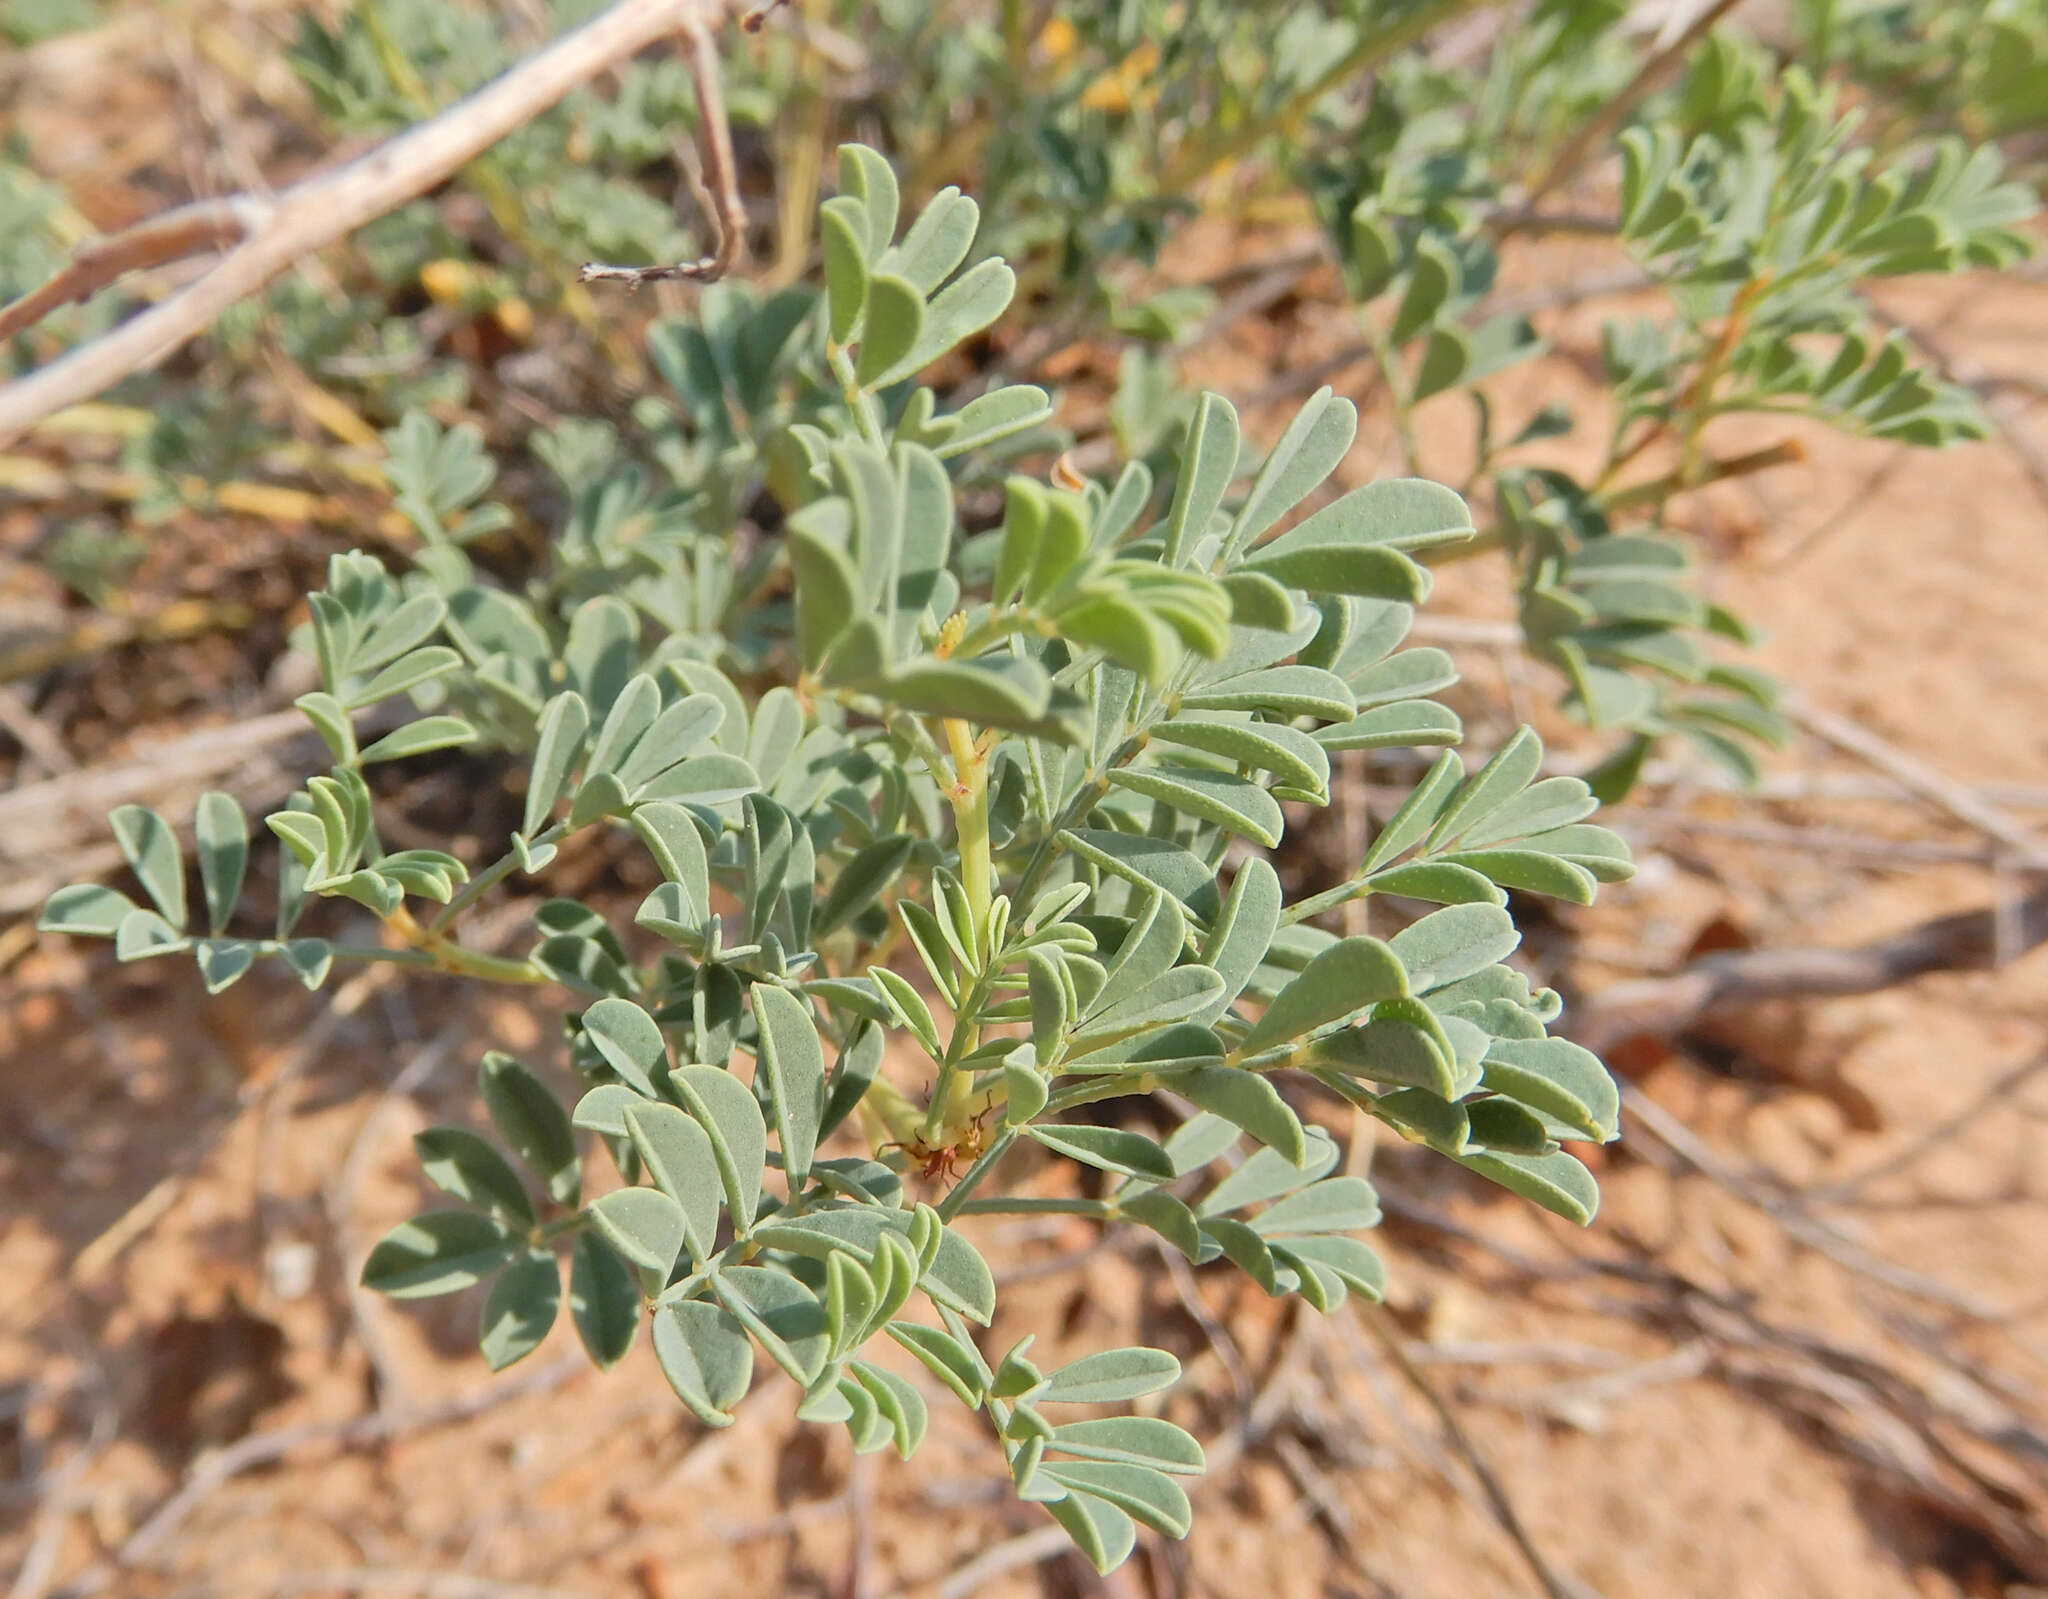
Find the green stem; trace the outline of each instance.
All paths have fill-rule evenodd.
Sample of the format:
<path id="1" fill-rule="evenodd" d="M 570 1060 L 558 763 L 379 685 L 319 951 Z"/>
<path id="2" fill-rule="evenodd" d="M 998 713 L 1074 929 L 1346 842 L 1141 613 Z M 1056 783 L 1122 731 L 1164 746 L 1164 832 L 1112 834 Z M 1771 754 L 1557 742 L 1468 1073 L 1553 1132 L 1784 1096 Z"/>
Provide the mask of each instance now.
<path id="1" fill-rule="evenodd" d="M 1026 0 L 1002 0 L 1002 22 L 1006 53 L 1012 81 L 1021 82 L 1027 69 L 1030 38 Z"/>
<path id="2" fill-rule="evenodd" d="M 429 938 L 440 938 L 461 912 L 518 868 L 519 860 L 515 853 L 509 851 L 472 878 L 427 925 L 425 932 Z M 558 822 L 537 835 L 530 843 L 530 848 L 555 842 L 568 832 L 567 822 Z"/>
<path id="3" fill-rule="evenodd" d="M 1282 912 L 1281 925 L 1293 925 L 1373 892 L 1364 878 L 1356 878 L 1291 905 Z"/>
<path id="4" fill-rule="evenodd" d="M 496 957 L 446 941 L 437 941 L 431 945 L 394 948 L 377 945 L 332 944 L 329 948 L 334 959 L 378 961 L 492 981 L 536 985 L 548 980 L 527 962 Z"/>
<path id="5" fill-rule="evenodd" d="M 1735 293 L 1722 326 L 1709 347 L 1694 378 L 1680 401 L 1676 428 L 1680 443 L 1680 458 L 1668 492 L 1692 488 L 1700 479 L 1703 431 L 1712 413 L 1714 391 L 1726 366 L 1746 333 L 1753 305 L 1768 290 L 1771 280 L 1768 272 L 1744 283 Z"/>
<path id="6" fill-rule="evenodd" d="M 1110 1219 L 1115 1213 L 1108 1201 L 1082 1198 L 997 1198 L 971 1201 L 959 1207 L 958 1214 L 1071 1215 Z"/>
<path id="7" fill-rule="evenodd" d="M 956 822 L 962 881 L 967 895 L 979 952 L 986 962 L 995 952 L 985 948 L 993 891 L 993 870 L 990 833 L 987 755 L 977 745 L 972 731 L 966 722 L 951 717 L 942 723 L 953 761 L 955 782 L 951 796 Z"/>
<path id="8" fill-rule="evenodd" d="M 864 392 L 858 380 L 853 362 L 846 349 L 835 344 L 828 347 L 829 360 L 845 401 L 864 439 L 875 447 L 886 451 L 887 445 L 873 399 Z"/>

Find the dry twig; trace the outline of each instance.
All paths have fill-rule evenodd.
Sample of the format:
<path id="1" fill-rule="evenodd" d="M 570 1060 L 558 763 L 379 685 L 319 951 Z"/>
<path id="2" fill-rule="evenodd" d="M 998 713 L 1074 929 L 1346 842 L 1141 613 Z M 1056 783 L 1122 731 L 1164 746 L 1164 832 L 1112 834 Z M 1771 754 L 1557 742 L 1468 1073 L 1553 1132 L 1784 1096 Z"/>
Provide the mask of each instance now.
<path id="1" fill-rule="evenodd" d="M 667 35 L 682 37 L 700 86 L 716 77 L 710 41 L 734 0 L 619 0 L 611 8 L 522 62 L 479 91 L 355 160 L 307 179 L 270 198 L 245 195 L 175 211 L 99 242 L 45 287 L 0 315 L 0 329 L 11 329 L 93 289 L 134 265 L 155 264 L 234 241 L 226 255 L 187 287 L 157 305 L 0 391 L 0 444 L 10 443 L 35 423 L 157 363 L 213 323 L 219 315 L 302 259 L 434 187 L 479 154 L 607 69 Z M 729 130 L 705 102 L 706 168 L 714 179 L 731 169 Z M 711 261 L 737 246 L 737 238 L 722 237 Z"/>
<path id="2" fill-rule="evenodd" d="M 1901 786 L 2011 851 L 2006 864 L 2033 870 L 2048 870 L 2048 850 L 2030 832 L 2013 824 L 1968 789 L 1946 777 L 1848 717 L 1802 702 L 1788 707 L 1793 718 L 1813 736 L 1860 759 L 1895 780 Z"/>
<path id="3" fill-rule="evenodd" d="M 1938 917 L 1884 938 L 1849 948 L 1762 949 L 1708 954 L 1673 975 L 1616 983 L 1579 1002 L 1568 1015 L 1567 1032 L 1599 1054 L 1634 1036 L 1670 1037 L 1683 1032 L 1712 1010 L 1775 999 L 1828 997 L 1876 992 L 1932 972 L 1975 969 L 1994 964 L 1997 956 L 2023 953 L 2048 940 L 2048 889 L 2040 889 L 2021 900 L 2008 917 L 1996 908 Z M 2001 925 L 2011 926 L 2010 942 L 2002 950 Z"/>
<path id="4" fill-rule="evenodd" d="M 585 263 L 578 272 L 579 282 L 614 281 L 636 289 L 650 282 L 677 280 L 712 281 L 725 276 L 737 259 L 743 242 L 746 220 L 719 74 L 719 62 L 712 31 L 699 20 L 681 26 L 677 41 L 694 85 L 701 131 L 703 172 L 701 179 L 692 174 L 699 205 L 712 230 L 713 248 L 694 262 L 642 267 Z M 750 30 L 779 0 L 748 15 Z"/>

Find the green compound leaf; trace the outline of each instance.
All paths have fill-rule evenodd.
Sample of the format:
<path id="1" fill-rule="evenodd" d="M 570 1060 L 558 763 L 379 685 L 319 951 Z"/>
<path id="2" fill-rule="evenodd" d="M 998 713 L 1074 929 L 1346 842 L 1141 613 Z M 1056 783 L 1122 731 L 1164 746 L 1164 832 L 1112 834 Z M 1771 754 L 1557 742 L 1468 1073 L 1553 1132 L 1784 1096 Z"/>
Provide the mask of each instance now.
<path id="1" fill-rule="evenodd" d="M 127 917 L 140 909 L 125 894 L 100 884 L 82 883 L 67 886 L 54 893 L 46 904 L 37 924 L 40 931 L 62 933 L 77 936 L 113 936 Z"/>
<path id="2" fill-rule="evenodd" d="M 1139 1465 L 1176 1475 L 1200 1475 L 1206 1463 L 1200 1444 L 1182 1428 L 1155 1417 L 1121 1416 L 1093 1419 L 1056 1426 L 1047 1448 L 1082 1460 Z"/>
<path id="3" fill-rule="evenodd" d="M 398 759 L 474 743 L 479 736 L 477 729 L 464 719 L 447 714 L 424 717 L 394 731 L 362 751 L 360 759 L 364 765 Z"/>
<path id="4" fill-rule="evenodd" d="M 915 349 L 924 327 L 927 312 L 923 296 L 914 285 L 891 273 L 877 273 L 868 281 L 865 318 L 855 365 L 857 379 L 865 389 L 882 386 L 884 378 Z"/>
<path id="5" fill-rule="evenodd" d="M 1267 1077 L 1238 1067 L 1216 1066 L 1173 1075 L 1171 1086 L 1203 1109 L 1222 1117 L 1297 1165 L 1307 1162 L 1308 1148 L 1302 1123 Z"/>
<path id="6" fill-rule="evenodd" d="M 655 1273 L 666 1274 L 673 1266 L 685 1242 L 685 1216 L 682 1206 L 666 1193 L 650 1188 L 625 1188 L 604 1195 L 587 1206 L 585 1212 L 604 1239 L 630 1263 Z"/>
<path id="7" fill-rule="evenodd" d="M 1247 779 L 1232 774 L 1178 766 L 1155 766 L 1142 768 L 1121 768 L 1106 774 L 1113 785 L 1155 800 L 1269 848 L 1278 845 L 1285 823 L 1278 803 L 1268 791 Z"/>
<path id="8" fill-rule="evenodd" d="M 929 1420 L 924 1397 L 916 1388 L 899 1376 L 867 1363 L 855 1361 L 850 1368 L 853 1377 L 872 1396 L 888 1427 L 900 1458 L 909 1459 L 924 1438 Z"/>
<path id="9" fill-rule="evenodd" d="M 970 1408 L 979 1409 L 986 1398 L 990 1378 L 978 1355 L 970 1344 L 938 1329 L 914 1323 L 895 1321 L 887 1325 L 886 1331 L 896 1342 L 914 1355 L 936 1377 Z"/>
<path id="10" fill-rule="evenodd" d="M 829 1350 L 830 1336 L 824 1304 L 787 1273 L 762 1267 L 728 1267 L 713 1276 L 713 1287 L 723 1305 L 781 1367 L 807 1389 L 820 1375 Z"/>
<path id="11" fill-rule="evenodd" d="M 626 1109 L 623 1116 L 636 1150 L 656 1186 L 680 1207 L 684 1239 L 694 1260 L 709 1261 L 716 1250 L 721 1185 L 708 1133 L 691 1115 L 671 1105 L 651 1102 Z"/>
<path id="12" fill-rule="evenodd" d="M 1183 553 L 1208 532 L 1209 521 L 1220 506 L 1230 481 L 1236 476 L 1240 449 L 1240 430 L 1236 411 L 1223 396 L 1206 391 L 1198 400 L 1180 450 L 1180 470 L 1174 499 L 1165 522 L 1165 563 L 1177 566 Z"/>
<path id="13" fill-rule="evenodd" d="M 721 1186 L 736 1228 L 743 1233 L 753 1225 L 766 1164 L 767 1140 L 764 1117 L 758 1100 L 737 1078 L 717 1067 L 685 1064 L 670 1073 L 670 1081 L 682 1103 L 707 1133 Z"/>
<path id="14" fill-rule="evenodd" d="M 1036 1400 L 1040 1403 L 1116 1403 L 1136 1399 L 1163 1389 L 1178 1381 L 1182 1370 L 1176 1357 L 1165 1351 L 1143 1347 L 1107 1350 L 1086 1356 L 1051 1373 Z"/>
<path id="15" fill-rule="evenodd" d="M 1345 939 L 1323 951 L 1277 996 L 1240 1045 L 1239 1053 L 1247 1055 L 1313 1032 L 1374 1003 L 1409 993 L 1409 975 L 1400 956 L 1391 946 L 1376 939 L 1360 936 Z"/>
<path id="16" fill-rule="evenodd" d="M 606 1063 L 640 1094 L 651 1099 L 657 1096 L 656 1081 L 667 1069 L 667 1049 L 656 1022 L 640 1006 L 621 998 L 607 998 L 597 1001 L 582 1015 L 583 1029 Z"/>
<path id="17" fill-rule="evenodd" d="M 1597 1212 L 1599 1200 L 1597 1183 L 1583 1164 L 1567 1152 L 1560 1151 L 1538 1155 L 1521 1155 L 1489 1152 L 1455 1155 L 1461 1165 L 1579 1226 L 1589 1226 Z"/>
<path id="18" fill-rule="evenodd" d="M 1169 1477 L 1149 1467 L 1130 1463 L 1089 1462 L 1046 1464 L 1043 1472 L 1052 1480 L 1080 1494 L 1104 1501 L 1167 1537 L 1183 1539 L 1192 1526 L 1192 1509 L 1185 1491 Z"/>
<path id="19" fill-rule="evenodd" d="M 864 213 L 858 201 L 843 196 L 826 202 L 820 209 L 819 226 L 827 290 L 830 337 L 838 344 L 851 342 L 866 304 L 869 275 Z"/>
<path id="20" fill-rule="evenodd" d="M 822 938 L 839 929 L 876 901 L 900 874 L 908 862 L 916 842 L 911 834 L 898 833 L 876 840 L 856 851 L 842 868 L 813 919 L 813 935 Z"/>
<path id="21" fill-rule="evenodd" d="M 228 923 L 240 894 L 248 857 L 248 820 L 239 802 L 229 793 L 211 790 L 200 797 L 195 810 L 195 844 L 211 932 L 218 936 Z"/>
<path id="22" fill-rule="evenodd" d="M 1334 398 L 1330 387 L 1320 388 L 1302 407 L 1264 462 L 1232 525 L 1229 544 L 1233 551 L 1257 539 L 1328 477 L 1349 450 L 1357 432 L 1357 408 L 1347 399 Z M 1287 626 L 1291 617 L 1274 625 Z"/>
<path id="23" fill-rule="evenodd" d="M 1087 1492 L 1068 1491 L 1063 1498 L 1047 1503 L 1045 1508 L 1067 1532 L 1079 1550 L 1101 1574 L 1106 1575 L 1127 1561 L 1136 1544 L 1136 1526 L 1131 1517 L 1114 1505 Z"/>
<path id="24" fill-rule="evenodd" d="M 1164 1181 L 1176 1175 L 1164 1148 L 1142 1135 L 1118 1129 L 1086 1126 L 1032 1126 L 1025 1129 L 1027 1135 L 1049 1148 L 1089 1165 L 1130 1176 L 1147 1177 Z"/>
<path id="25" fill-rule="evenodd" d="M 1456 904 L 1427 915 L 1395 935 L 1387 946 L 1407 971 L 1411 991 L 1424 994 L 1500 962 L 1519 945 L 1520 935 L 1510 915 L 1497 904 Z"/>
<path id="26" fill-rule="evenodd" d="M 1489 1090 L 1519 1102 L 1596 1142 L 1609 1142 L 1619 1136 L 1620 1095 L 1612 1076 L 1596 1055 L 1571 1041 L 1557 1038 L 1495 1039 L 1489 1043 L 1483 1066 L 1482 1084 Z"/>

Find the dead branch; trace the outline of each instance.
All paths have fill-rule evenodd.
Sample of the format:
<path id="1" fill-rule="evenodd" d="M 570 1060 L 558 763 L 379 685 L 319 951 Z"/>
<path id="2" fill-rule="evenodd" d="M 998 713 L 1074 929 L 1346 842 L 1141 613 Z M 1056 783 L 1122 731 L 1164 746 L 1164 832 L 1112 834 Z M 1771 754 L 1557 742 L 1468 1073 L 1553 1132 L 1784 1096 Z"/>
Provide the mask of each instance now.
<path id="1" fill-rule="evenodd" d="M 0 445 L 9 444 L 35 423 L 159 362 L 213 323 L 220 314 L 307 256 L 436 186 L 482 152 L 609 68 L 669 34 L 683 37 L 700 87 L 717 76 L 710 40 L 734 7 L 734 0 L 622 0 L 521 63 L 479 91 L 350 163 L 309 177 L 269 200 L 246 196 L 167 214 L 95 244 L 54 281 L 0 315 L 0 329 L 20 326 L 129 269 L 235 241 L 224 257 L 183 290 L 48 365 L 0 389 Z M 706 170 L 714 176 L 731 170 L 729 129 L 707 101 L 702 122 L 707 149 Z M 722 236 L 712 264 L 738 244 Z"/>
<path id="2" fill-rule="evenodd" d="M 0 339 L 7 339 L 68 304 L 81 302 L 127 273 L 235 244 L 262 226 L 271 203 L 248 195 L 222 200 L 207 200 L 181 206 L 106 238 L 91 241 L 80 247 L 69 264 L 45 284 L 0 311 Z"/>
<path id="3" fill-rule="evenodd" d="M 678 45 L 690 73 L 698 105 L 703 168 L 701 180 L 692 175 L 700 207 L 712 230 L 713 248 L 695 262 L 639 267 L 585 263 L 578 272 L 579 282 L 616 281 L 636 289 L 647 283 L 679 279 L 711 281 L 725 276 L 737 258 L 743 242 L 746 219 L 720 80 L 718 58 L 712 33 L 702 25 L 686 25 L 678 32 Z M 747 26 L 752 30 L 778 0 L 770 0 L 770 5 L 748 15 Z"/>
<path id="4" fill-rule="evenodd" d="M 1579 1002 L 1567 1014 L 1565 1031 L 1598 1054 L 1638 1035 L 1668 1038 L 1684 1032 L 1712 1011 L 1775 999 L 1832 997 L 1875 992 L 1932 972 L 1981 969 L 2048 942 L 2048 889 L 2039 889 L 2019 900 L 2008 915 L 1996 907 L 1937 918 L 1856 947 L 1739 950 L 1705 956 L 1673 975 L 1616 983 Z M 2011 928 L 2010 941 L 2000 938 L 2004 927 Z"/>
<path id="5" fill-rule="evenodd" d="M 1683 1163 L 1730 1194 L 1769 1216 L 1789 1237 L 1831 1259 L 1848 1270 L 1908 1296 L 1930 1302 L 1976 1322 L 1999 1323 L 2010 1319 L 2011 1313 L 1874 1254 L 1812 1213 L 1776 1179 L 1767 1174 L 1745 1172 L 1713 1151 L 1681 1121 L 1632 1084 L 1622 1083 L 1622 1102 L 1638 1126 L 1649 1133 Z"/>
<path id="6" fill-rule="evenodd" d="M 1815 737 L 1868 763 L 1910 791 L 2013 852 L 2008 864 L 2036 869 L 2048 867 L 2048 852 L 2037 837 L 2015 825 L 1966 789 L 1847 717 L 1801 702 L 1788 707 L 1794 720 Z"/>

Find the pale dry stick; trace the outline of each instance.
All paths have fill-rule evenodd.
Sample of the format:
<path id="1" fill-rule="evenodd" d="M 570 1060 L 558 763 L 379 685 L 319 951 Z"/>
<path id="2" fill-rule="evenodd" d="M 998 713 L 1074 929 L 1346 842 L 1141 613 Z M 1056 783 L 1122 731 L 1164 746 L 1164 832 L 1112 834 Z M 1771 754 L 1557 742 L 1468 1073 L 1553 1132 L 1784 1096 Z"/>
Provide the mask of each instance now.
<path id="1" fill-rule="evenodd" d="M 710 29 L 700 23 L 682 26 L 676 37 L 696 94 L 702 142 L 703 176 L 691 175 L 699 206 L 712 232 L 713 248 L 693 262 L 641 267 L 586 263 L 578 271 L 578 282 L 616 281 L 633 290 L 652 282 L 683 280 L 710 282 L 725 276 L 737 259 L 744 240 L 746 220 L 729 125 L 724 105 L 715 40 Z"/>
<path id="2" fill-rule="evenodd" d="M 1865 944 L 1843 948 L 1771 948 L 1706 954 L 1675 973 L 1612 984 L 1579 1001 L 1567 1013 L 1564 1032 L 1596 1053 L 1605 1053 L 1632 1036 L 1675 1037 L 1711 1011 L 1776 999 L 1835 997 L 1876 992 L 1933 972 L 1987 969 L 2006 953 L 2022 952 L 2048 941 L 2048 887 L 2021 899 L 2007 917 L 1997 909 L 1971 911 L 1935 918 Z M 2008 944 L 2001 950 L 2001 923 L 2009 923 Z"/>
<path id="3" fill-rule="evenodd" d="M 732 0 L 619 0 L 612 7 L 513 68 L 477 92 L 346 165 L 308 178 L 265 202 L 246 195 L 224 204 L 234 207 L 240 240 L 209 270 L 181 291 L 50 364 L 0 389 L 0 446 L 13 441 L 35 423 L 157 363 L 210 325 L 227 309 L 306 257 L 436 186 L 486 149 L 535 118 L 608 68 L 672 33 L 708 38 L 731 10 Z M 131 230 L 99 243 L 100 254 L 130 250 Z M 146 238 L 177 213 L 139 225 Z M 52 291 L 46 287 L 30 297 L 39 304 Z M 193 243 L 219 239 L 218 228 Z"/>
<path id="4" fill-rule="evenodd" d="M 1649 835 L 1688 834 L 1722 838 L 1767 849 L 1854 857 L 1889 866 L 1958 863 L 1993 865 L 2000 858 L 1994 846 L 1884 837 L 1829 828 L 1729 821 L 1663 812 L 1642 806 L 1611 806 L 1602 808 L 1601 821 L 1626 835 L 1644 832 Z"/>
<path id="5" fill-rule="evenodd" d="M 1164 1266 L 1183 1306 L 1213 1348 L 1230 1381 L 1239 1409 L 1248 1413 L 1254 1397 L 1251 1381 L 1236 1341 L 1227 1328 L 1216 1318 L 1200 1295 L 1199 1285 L 1184 1256 L 1162 1240 L 1153 1238 L 1154 1251 Z"/>
<path id="6" fill-rule="evenodd" d="M 1348 1555 L 1352 1546 L 1354 1531 L 1353 1518 L 1327 1477 L 1297 1438 L 1283 1433 L 1273 1440 L 1274 1454 L 1302 1499 L 1296 1515 L 1321 1521 L 1328 1539 L 1336 1549 Z"/>
<path id="7" fill-rule="evenodd" d="M 2048 849 L 2041 840 L 2009 820 L 1969 790 L 1896 747 L 1856 721 L 1800 700 L 1786 707 L 1795 721 L 1816 738 L 1860 759 L 1897 781 L 1901 786 L 2011 851 L 2004 864 L 2033 871 L 2048 870 Z"/>
<path id="8" fill-rule="evenodd" d="M 936 1588 L 936 1599 L 975 1599 L 996 1578 L 1009 1572 L 1030 1567 L 1058 1556 L 1074 1546 L 1066 1531 L 1057 1524 L 1048 1524 L 995 1545 L 954 1570 Z"/>
<path id="9" fill-rule="evenodd" d="M 1878 495 L 1919 452 L 1921 446 L 1903 442 L 1895 446 L 1838 506 L 1810 530 L 1798 536 L 1780 553 L 1767 557 L 1763 563 L 1765 569 L 1774 572 L 1786 570 L 1814 552 L 1852 522 L 1861 511 L 1876 501 Z"/>
<path id="10" fill-rule="evenodd" d="M 94 1464 L 119 1437 L 121 1412 L 100 1359 L 88 1352 L 86 1362 L 95 1406 L 87 1437 L 75 1455 L 34 1487 L 38 1510 L 28 1544 L 6 1599 L 42 1599 L 61 1557 L 71 1516 L 91 1504 L 91 1496 L 74 1490 Z M 75 1387 L 89 1386 L 81 1381 Z"/>
<path id="11" fill-rule="evenodd" d="M 226 249 L 245 240 L 267 219 L 271 202 L 251 196 L 204 200 L 177 207 L 116 234 L 81 245 L 65 268 L 42 286 L 0 309 L 0 340 L 8 339 L 67 305 L 82 302 L 126 274 L 212 250 Z"/>
<path id="12" fill-rule="evenodd" d="M 1692 1380 L 1706 1373 L 1712 1365 L 1713 1351 L 1708 1339 L 1696 1338 L 1663 1355 L 1591 1376 L 1555 1381 L 1529 1392 L 1485 1392 L 1465 1394 L 1460 1397 L 1541 1412 L 1546 1418 L 1584 1432 L 1598 1431 L 1610 1405 L 1645 1388 Z"/>
<path id="13" fill-rule="evenodd" d="M 0 727 L 21 746 L 27 762 L 47 775 L 60 776 L 76 770 L 77 764 L 56 732 L 40 719 L 26 697 L 10 684 L 0 683 Z"/>

